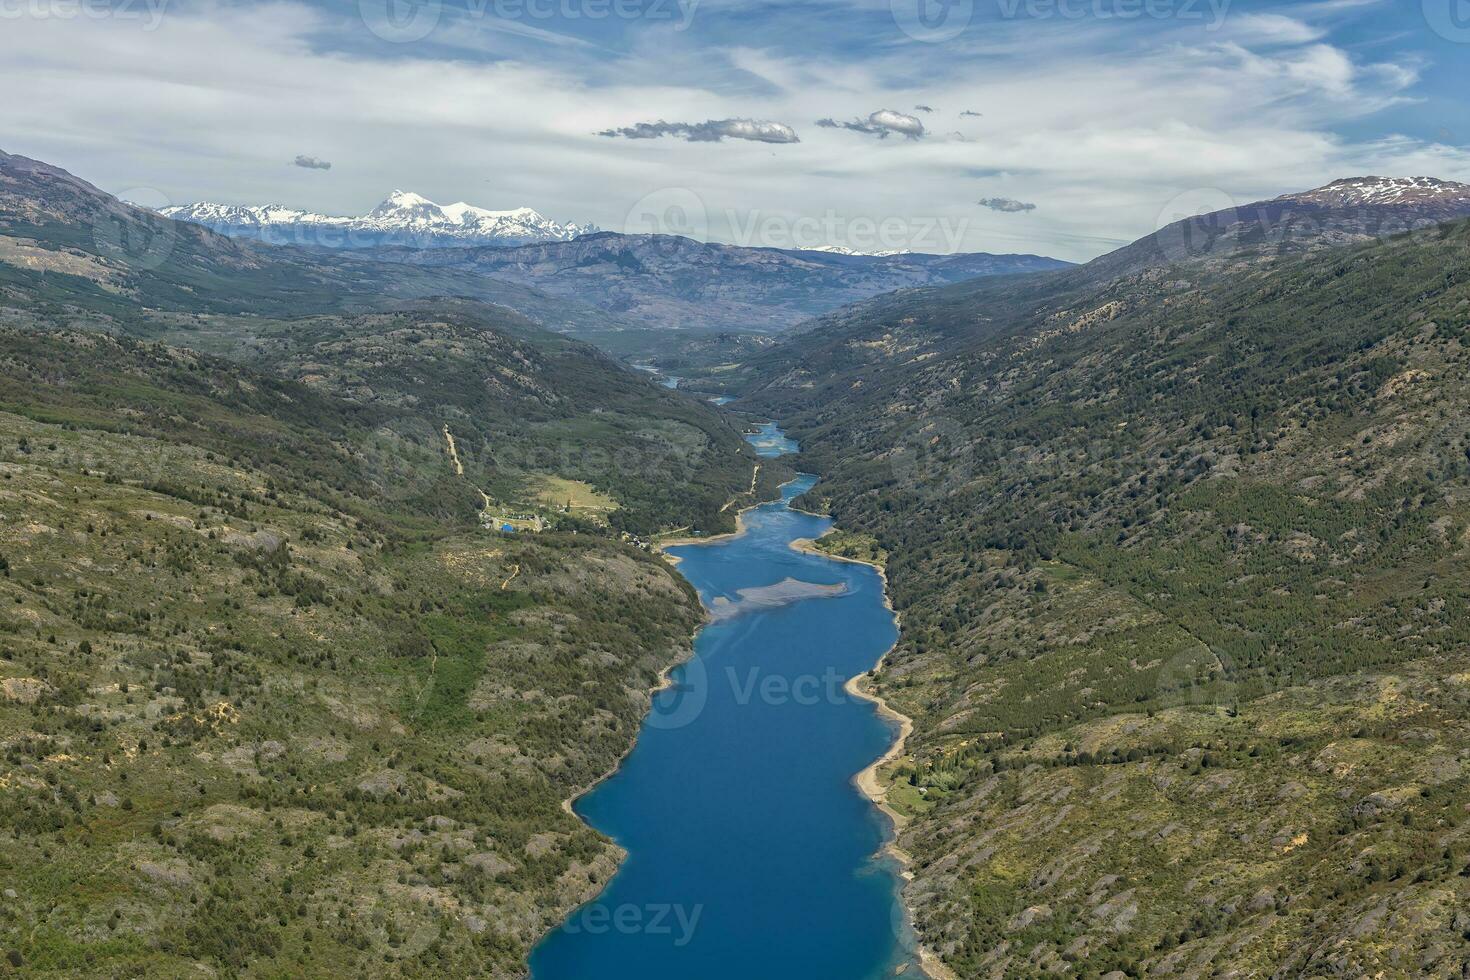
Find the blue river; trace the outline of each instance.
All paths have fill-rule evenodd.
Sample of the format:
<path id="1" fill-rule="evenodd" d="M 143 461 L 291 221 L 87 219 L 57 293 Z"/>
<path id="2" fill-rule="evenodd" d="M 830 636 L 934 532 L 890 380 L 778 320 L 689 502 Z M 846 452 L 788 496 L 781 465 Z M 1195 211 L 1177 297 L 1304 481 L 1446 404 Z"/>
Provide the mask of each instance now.
<path id="1" fill-rule="evenodd" d="M 789 502 L 814 484 L 806 475 L 783 488 L 782 499 L 746 512 L 740 535 L 669 550 L 710 611 L 711 621 L 696 637 L 693 659 L 673 671 L 670 686 L 656 696 L 636 746 L 616 773 L 575 804 L 578 815 L 626 849 L 627 858 L 601 895 L 546 937 L 529 958 L 533 980 L 866 980 L 897 975 L 920 976 L 898 895 L 898 869 L 879 853 L 892 832 L 885 817 L 857 792 L 851 777 L 883 754 L 897 735 L 872 704 L 845 693 L 844 681 L 873 667 L 898 635 L 875 569 L 792 550 L 791 542 L 824 534 L 831 521 L 792 509 Z M 749 438 L 767 458 L 794 445 L 773 425 Z"/>

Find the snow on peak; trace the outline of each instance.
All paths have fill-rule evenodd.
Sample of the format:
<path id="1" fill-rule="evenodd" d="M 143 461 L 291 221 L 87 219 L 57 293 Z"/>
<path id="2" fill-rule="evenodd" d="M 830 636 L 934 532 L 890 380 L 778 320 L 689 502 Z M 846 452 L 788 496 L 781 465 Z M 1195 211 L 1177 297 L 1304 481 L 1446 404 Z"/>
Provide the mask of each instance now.
<path id="1" fill-rule="evenodd" d="M 1284 195 L 1276 200 L 1344 207 L 1361 206 L 1404 206 L 1420 204 L 1470 204 L 1470 185 L 1428 177 L 1397 177 L 1365 176 L 1335 180 L 1325 186 L 1301 193 Z"/>
<path id="2" fill-rule="evenodd" d="M 423 247 L 466 245 L 515 245 L 549 241 L 565 241 L 599 230 L 592 224 L 559 223 L 527 207 L 496 212 L 462 202 L 442 207 L 420 194 L 397 189 L 363 217 L 330 216 L 273 205 L 246 207 L 203 202 L 161 209 L 161 213 L 172 218 L 202 224 L 226 234 L 273 239 L 277 232 L 289 233 L 289 239 L 304 244 L 323 244 L 334 248 L 383 244 L 405 244 Z M 314 241 L 313 232 L 331 231 Z"/>

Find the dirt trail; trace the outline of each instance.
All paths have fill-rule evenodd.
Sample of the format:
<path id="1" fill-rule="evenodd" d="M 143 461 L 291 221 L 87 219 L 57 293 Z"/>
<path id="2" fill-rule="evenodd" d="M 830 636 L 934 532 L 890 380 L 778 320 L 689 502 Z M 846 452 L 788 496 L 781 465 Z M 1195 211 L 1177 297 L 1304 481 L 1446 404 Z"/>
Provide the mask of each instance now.
<path id="1" fill-rule="evenodd" d="M 519 574 L 521 570 L 521 566 L 519 564 L 515 564 L 509 577 L 505 579 L 501 586 L 501 590 L 503 591 L 507 590 L 509 585 Z"/>
<path id="2" fill-rule="evenodd" d="M 761 464 L 757 463 L 754 467 L 750 487 L 746 495 L 752 497 L 755 495 L 758 480 L 761 469 Z M 727 511 L 742 498 L 738 496 L 730 499 L 722 508 L 720 512 L 723 513 Z"/>
<path id="3" fill-rule="evenodd" d="M 446 439 L 448 451 L 455 473 L 460 476 L 464 476 L 464 468 L 458 454 L 455 440 L 446 423 L 443 428 L 444 435 Z"/>

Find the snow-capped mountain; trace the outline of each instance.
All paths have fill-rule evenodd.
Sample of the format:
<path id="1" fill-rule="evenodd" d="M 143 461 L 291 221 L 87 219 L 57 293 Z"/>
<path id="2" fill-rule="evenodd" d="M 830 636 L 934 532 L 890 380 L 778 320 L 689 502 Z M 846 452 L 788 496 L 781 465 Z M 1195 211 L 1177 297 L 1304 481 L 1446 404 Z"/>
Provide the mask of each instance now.
<path id="1" fill-rule="evenodd" d="M 1470 185 L 1431 177 L 1390 177 L 1367 176 L 1336 180 L 1324 186 L 1309 191 L 1281 196 L 1278 201 L 1338 208 L 1360 206 L 1404 206 L 1427 205 L 1458 206 L 1470 205 Z"/>
<path id="2" fill-rule="evenodd" d="M 821 245 L 812 247 L 793 249 L 795 251 L 807 251 L 846 256 L 853 256 L 876 257 L 881 258 L 902 255 L 914 254 L 912 249 L 893 249 L 873 251 L 860 251 L 846 246 L 830 245 Z"/>
<path id="3" fill-rule="evenodd" d="M 274 205 L 256 206 L 221 205 L 207 202 L 163 208 L 160 213 L 174 219 L 201 224 L 223 234 L 283 244 L 314 245 L 335 248 L 361 248 L 391 245 L 422 247 L 517 245 L 554 241 L 568 241 L 599 230 L 592 224 L 557 223 L 529 207 L 497 212 L 462 202 L 441 206 L 415 193 L 398 190 L 362 217 L 332 216 Z"/>

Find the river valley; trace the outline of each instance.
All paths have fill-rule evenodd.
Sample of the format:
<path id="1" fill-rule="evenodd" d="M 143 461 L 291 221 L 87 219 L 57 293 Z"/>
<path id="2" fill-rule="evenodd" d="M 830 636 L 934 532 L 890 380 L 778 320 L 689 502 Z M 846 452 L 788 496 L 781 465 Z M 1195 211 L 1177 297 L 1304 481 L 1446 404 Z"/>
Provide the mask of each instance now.
<path id="1" fill-rule="evenodd" d="M 899 894 L 899 868 L 879 853 L 890 833 L 886 818 L 853 786 L 853 776 L 887 750 L 897 734 L 873 704 L 847 693 L 845 681 L 872 668 L 897 637 L 876 569 L 792 549 L 792 542 L 820 537 L 832 522 L 789 506 L 816 481 L 804 475 L 783 488 L 781 499 L 746 511 L 738 535 L 668 549 L 713 615 L 696 639 L 693 658 L 672 672 L 669 686 L 657 695 L 635 748 L 617 771 L 574 805 L 578 815 L 626 849 L 628 856 L 601 896 L 574 912 L 530 957 L 534 980 L 626 980 L 654 978 L 872 978 L 917 973 Z M 777 426 L 769 425 L 749 439 L 768 458 L 795 448 Z"/>

